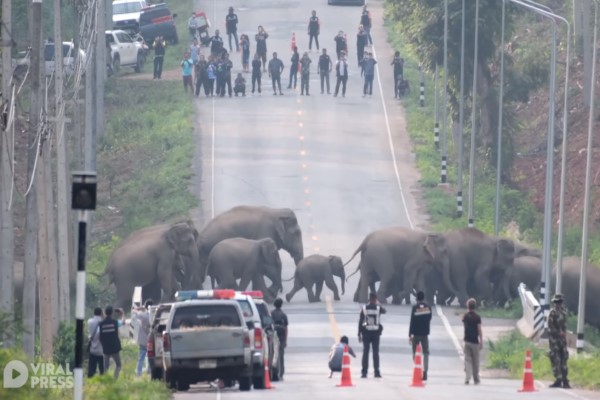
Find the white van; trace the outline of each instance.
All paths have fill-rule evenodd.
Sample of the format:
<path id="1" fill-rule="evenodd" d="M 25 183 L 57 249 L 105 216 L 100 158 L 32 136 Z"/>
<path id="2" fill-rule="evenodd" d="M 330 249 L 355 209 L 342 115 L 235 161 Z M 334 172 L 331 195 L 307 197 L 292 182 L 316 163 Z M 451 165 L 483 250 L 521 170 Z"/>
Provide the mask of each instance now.
<path id="1" fill-rule="evenodd" d="M 114 29 L 118 29 L 127 31 L 131 30 L 137 32 L 139 29 L 139 21 L 141 9 L 147 7 L 147 3 L 146 0 L 114 0 L 112 4 L 113 22 Z"/>

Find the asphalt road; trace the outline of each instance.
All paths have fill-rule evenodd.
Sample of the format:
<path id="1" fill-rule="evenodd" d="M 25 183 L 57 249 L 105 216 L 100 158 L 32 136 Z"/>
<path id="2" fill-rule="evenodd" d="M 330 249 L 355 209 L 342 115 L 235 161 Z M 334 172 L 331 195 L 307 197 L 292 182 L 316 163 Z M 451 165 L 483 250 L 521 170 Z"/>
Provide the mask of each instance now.
<path id="1" fill-rule="evenodd" d="M 387 43 L 383 23 L 382 1 L 369 1 L 374 23 L 372 51 L 379 63 L 372 97 L 362 97 L 362 82 L 356 62 L 355 37 L 361 11 L 359 7 L 328 6 L 326 0 L 195 0 L 194 8 L 207 12 L 214 28 L 225 32 L 224 19 L 229 6 L 233 6 L 239 18 L 238 33 L 248 33 L 251 39 L 251 55 L 256 47 L 253 37 L 258 25 L 263 25 L 269 34 L 268 53 L 278 52 L 286 67 L 282 81 L 284 96 L 273 96 L 270 79 L 264 74 L 262 96 L 196 99 L 198 146 L 194 169 L 197 173 L 195 187 L 203 203 L 196 218 L 204 222 L 233 206 L 243 204 L 293 208 L 303 231 L 305 254 L 335 254 L 347 261 L 367 233 L 375 229 L 393 225 L 423 227 L 427 218 L 420 213 L 417 189 L 418 176 L 406 131 L 403 110 L 393 96 L 391 62 L 393 50 Z M 340 378 L 328 379 L 327 356 L 329 348 L 339 334 L 347 334 L 359 357 L 362 352 L 357 340 L 358 305 L 351 301 L 358 279 L 357 274 L 348 283 L 345 295 L 328 313 L 325 302 L 309 305 L 305 291 L 299 292 L 285 308 L 291 323 L 285 381 L 276 384 L 275 390 L 244 393 L 230 389 L 221 391 L 202 385 L 193 386 L 189 392 L 176 394 L 175 399 L 261 398 L 289 399 L 367 398 L 374 395 L 381 399 L 507 399 L 515 397 L 521 384 L 518 380 L 499 379 L 484 371 L 481 386 L 465 386 L 460 347 L 461 323 L 456 309 L 437 309 L 432 324 L 429 380 L 425 389 L 409 387 L 413 367 L 407 339 L 409 307 L 392 305 L 383 320 L 385 328 L 381 344 L 381 369 L 384 379 L 374 380 L 371 368 L 368 379 L 360 379 L 360 360 L 352 359 L 353 388 L 335 388 Z M 311 96 L 301 96 L 299 82 L 296 90 L 287 88 L 293 32 L 301 55 L 308 48 L 307 21 L 313 8 L 321 19 L 321 44 L 335 60 L 334 37 L 340 29 L 348 33 L 350 78 L 345 98 L 321 94 L 316 69 L 319 54 L 313 47 L 310 87 Z M 576 393 L 541 388 L 539 392 L 520 396 L 550 399 L 568 399 Z M 292 276 L 294 268 L 293 260 L 283 251 L 284 278 Z M 508 328 L 501 323 L 484 320 L 484 334 Z M 235 73 L 241 71 L 241 53 L 232 52 Z M 292 281 L 284 284 L 284 294 L 290 290 Z M 349 272 L 358 264 L 356 259 L 349 267 Z M 335 85 L 335 76 L 332 72 L 330 84 Z M 324 287 L 323 301 L 330 292 Z"/>

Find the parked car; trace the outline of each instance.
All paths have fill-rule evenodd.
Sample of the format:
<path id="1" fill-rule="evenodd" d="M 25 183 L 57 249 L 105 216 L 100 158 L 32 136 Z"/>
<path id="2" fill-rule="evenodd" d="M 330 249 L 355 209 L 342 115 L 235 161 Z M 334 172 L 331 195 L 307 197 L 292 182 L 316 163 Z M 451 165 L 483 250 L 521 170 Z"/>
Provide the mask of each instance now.
<path id="1" fill-rule="evenodd" d="M 148 50 L 148 48 L 143 40 L 136 40 L 123 30 L 114 30 L 110 31 L 105 31 L 107 46 L 110 46 L 110 59 L 113 73 L 117 73 L 122 66 L 129 66 L 134 68 L 135 72 L 141 72 L 145 63 Z"/>
<path id="2" fill-rule="evenodd" d="M 62 42 L 63 70 L 66 75 L 70 75 L 74 73 L 78 62 L 80 65 L 85 64 L 86 55 L 83 50 L 79 48 L 79 58 L 75 57 L 75 47 L 73 42 Z M 53 74 L 55 69 L 55 43 L 51 42 L 47 42 L 44 47 L 45 75 L 49 76 Z M 29 56 L 26 62 L 29 63 Z"/>
<path id="3" fill-rule="evenodd" d="M 159 3 L 161 4 L 152 5 L 142 9 L 140 15 L 139 23 L 141 35 L 147 43 L 153 43 L 156 36 L 162 36 L 164 39 L 172 44 L 178 44 L 178 36 L 175 21 L 177 14 L 172 14 L 171 12 L 165 3 Z"/>
<path id="4" fill-rule="evenodd" d="M 147 6 L 146 0 L 114 0 L 112 4 L 112 12 L 113 28 L 133 32 L 139 32 L 139 21 L 141 10 Z"/>

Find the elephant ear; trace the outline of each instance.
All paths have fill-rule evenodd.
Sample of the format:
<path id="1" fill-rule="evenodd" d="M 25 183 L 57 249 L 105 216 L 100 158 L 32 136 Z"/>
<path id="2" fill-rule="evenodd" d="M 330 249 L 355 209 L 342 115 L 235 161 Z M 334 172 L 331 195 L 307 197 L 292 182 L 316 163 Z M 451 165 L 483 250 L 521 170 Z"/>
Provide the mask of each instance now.
<path id="1" fill-rule="evenodd" d="M 501 238 L 497 240 L 496 249 L 496 259 L 501 263 L 507 262 L 511 265 L 514 260 L 515 256 L 515 244 L 511 239 Z"/>
<path id="2" fill-rule="evenodd" d="M 270 239 L 264 239 L 261 243 L 261 249 L 260 249 L 262 257 L 263 257 L 264 261 L 268 262 L 268 261 L 272 260 L 273 256 L 274 253 L 278 252 L 277 246 L 273 240 L 269 238 Z"/>
<path id="3" fill-rule="evenodd" d="M 425 252 L 430 256 L 432 260 L 439 260 L 442 254 L 446 252 L 447 248 L 446 242 L 442 235 L 438 233 L 431 233 L 426 236 L 423 246 Z"/>

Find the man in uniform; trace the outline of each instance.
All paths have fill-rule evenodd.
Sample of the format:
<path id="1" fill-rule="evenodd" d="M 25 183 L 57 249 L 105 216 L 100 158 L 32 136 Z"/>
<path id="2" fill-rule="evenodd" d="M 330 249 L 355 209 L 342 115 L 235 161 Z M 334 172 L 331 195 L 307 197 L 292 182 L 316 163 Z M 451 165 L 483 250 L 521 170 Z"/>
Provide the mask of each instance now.
<path id="1" fill-rule="evenodd" d="M 336 85 L 334 95 L 334 97 L 337 97 L 340 86 L 342 83 L 342 97 L 345 97 L 346 87 L 348 76 L 348 67 L 344 51 L 342 51 L 340 57 L 336 63 L 335 69 L 336 71 Z"/>
<path id="2" fill-rule="evenodd" d="M 284 65 L 282 61 L 277 58 L 277 54 L 275 51 L 273 54 L 273 58 L 269 61 L 268 66 L 268 72 L 269 76 L 272 80 L 273 91 L 273 95 L 277 95 L 277 89 L 279 90 L 279 94 L 283 95 L 281 88 L 281 74 L 284 69 Z"/>
<path id="3" fill-rule="evenodd" d="M 280 345 L 279 349 L 280 365 L 279 375 L 279 380 L 283 380 L 283 376 L 285 371 L 284 356 L 284 351 L 287 346 L 288 328 L 288 320 L 287 316 L 281 309 L 283 302 L 281 298 L 277 298 L 274 302 L 275 310 L 273 310 L 271 314 L 278 337 Z"/>
<path id="4" fill-rule="evenodd" d="M 424 292 L 420 291 L 416 294 L 417 304 L 412 307 L 409 329 L 409 341 L 412 346 L 413 360 L 418 344 L 421 344 L 424 360 L 422 380 L 427 380 L 428 363 L 429 353 L 428 336 L 430 333 L 430 324 L 432 317 L 432 312 L 431 308 L 424 300 Z"/>
<path id="5" fill-rule="evenodd" d="M 563 306 L 563 298 L 562 294 L 555 294 L 552 299 L 553 306 L 549 314 L 548 321 L 549 355 L 552 367 L 553 374 L 556 380 L 550 387 L 555 388 L 571 388 L 568 379 L 568 366 L 567 364 L 569 356 L 566 339 L 566 322 L 567 316 L 565 308 Z"/>
<path id="6" fill-rule="evenodd" d="M 379 305 L 376 293 L 370 293 L 369 298 L 369 304 L 362 306 L 359 321 L 358 340 L 363 343 L 363 352 L 361 378 L 367 378 L 369 353 L 371 346 L 373 353 L 374 374 L 375 378 L 381 378 L 379 359 L 379 348 L 380 338 L 383 328 L 380 322 L 380 315 L 386 313 L 386 309 Z"/>
<path id="7" fill-rule="evenodd" d="M 332 61 L 327 53 L 326 49 L 322 49 L 322 54 L 319 58 L 318 65 L 318 74 L 320 75 L 321 91 L 323 95 L 325 87 L 325 82 L 326 84 L 327 94 L 330 94 L 330 81 L 329 77 L 332 70 Z"/>
<path id="8" fill-rule="evenodd" d="M 313 38 L 316 45 L 317 52 L 319 49 L 319 45 L 318 38 L 320 31 L 320 22 L 314 9 L 310 18 L 309 19 L 308 27 L 309 43 L 309 51 L 313 50 L 312 49 Z"/>
<path id="9" fill-rule="evenodd" d="M 237 30 L 238 18 L 234 11 L 233 7 L 229 7 L 228 13 L 225 18 L 226 22 L 226 30 L 228 37 L 229 47 L 230 53 L 232 50 L 232 39 L 233 37 L 236 47 L 236 51 L 240 52 L 239 51 L 239 42 L 237 34 Z"/>

